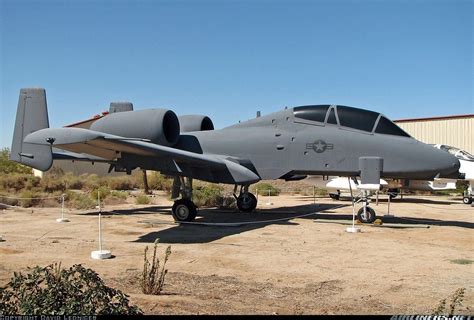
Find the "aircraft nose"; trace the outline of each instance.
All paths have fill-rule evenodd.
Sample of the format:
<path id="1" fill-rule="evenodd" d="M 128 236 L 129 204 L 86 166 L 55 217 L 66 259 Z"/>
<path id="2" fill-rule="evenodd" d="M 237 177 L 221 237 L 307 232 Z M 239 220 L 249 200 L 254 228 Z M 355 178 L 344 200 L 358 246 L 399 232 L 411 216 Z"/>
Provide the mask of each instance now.
<path id="1" fill-rule="evenodd" d="M 454 156 L 447 152 L 438 149 L 434 149 L 436 156 L 431 157 L 436 163 L 436 169 L 439 174 L 439 178 L 447 178 L 458 179 L 460 176 L 459 170 L 460 166 L 459 160 Z"/>

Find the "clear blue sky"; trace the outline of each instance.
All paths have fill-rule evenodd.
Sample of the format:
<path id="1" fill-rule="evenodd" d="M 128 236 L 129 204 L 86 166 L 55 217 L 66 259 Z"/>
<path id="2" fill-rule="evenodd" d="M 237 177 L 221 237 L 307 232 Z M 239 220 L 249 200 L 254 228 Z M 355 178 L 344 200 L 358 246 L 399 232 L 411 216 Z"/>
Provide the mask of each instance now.
<path id="1" fill-rule="evenodd" d="M 219 128 L 254 116 L 258 109 L 264 114 L 289 106 L 330 103 L 361 107 L 384 113 L 393 119 L 401 118 L 473 113 L 473 1 L 438 1 L 337 1 L 199 1 L 50 1 L 0 0 L 1 60 L 1 146 L 10 146 L 19 91 L 21 87 L 46 87 L 51 127 L 56 127 L 87 118 L 106 109 L 111 101 L 127 100 L 133 102 L 136 109 L 151 107 L 167 107 L 179 114 L 201 113 L 208 114 Z"/>

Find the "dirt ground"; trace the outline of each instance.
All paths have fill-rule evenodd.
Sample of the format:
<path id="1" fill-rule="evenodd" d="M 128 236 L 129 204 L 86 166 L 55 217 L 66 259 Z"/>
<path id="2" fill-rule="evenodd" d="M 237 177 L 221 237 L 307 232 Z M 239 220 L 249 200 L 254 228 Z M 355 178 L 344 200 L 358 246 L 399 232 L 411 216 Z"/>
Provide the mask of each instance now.
<path id="1" fill-rule="evenodd" d="M 103 216 L 104 247 L 115 256 L 109 260 L 97 261 L 90 258 L 90 252 L 98 247 L 98 219 L 96 211 L 66 210 L 70 223 L 58 223 L 54 220 L 60 216 L 60 208 L 8 209 L 0 210 L 0 234 L 5 239 L 0 244 L 0 285 L 5 285 L 14 271 L 25 270 L 28 266 L 45 265 L 58 261 L 64 266 L 80 263 L 97 271 L 108 284 L 124 291 L 145 313 L 154 314 L 430 314 L 441 299 L 449 297 L 456 289 L 463 287 L 467 290 L 460 313 L 474 315 L 474 269 L 469 260 L 474 260 L 473 240 L 473 208 L 447 196 L 409 196 L 391 201 L 390 211 L 396 217 L 386 218 L 387 204 L 385 197 L 377 204 L 371 204 L 385 223 L 382 227 L 360 225 L 361 233 L 353 234 L 344 232 L 353 217 L 350 201 L 335 201 L 328 198 L 318 198 L 314 204 L 312 196 L 284 195 L 276 197 L 260 197 L 257 212 L 248 214 L 212 209 L 200 209 L 196 222 L 216 223 L 253 222 L 242 225 L 174 225 L 170 212 L 171 202 L 162 194 L 153 199 L 155 204 L 141 206 L 130 204 L 106 207 Z M 143 264 L 143 253 L 146 246 L 151 246 L 156 238 L 160 239 L 159 251 L 162 255 L 169 244 L 172 250 L 163 295 L 150 296 L 140 293 L 139 279 Z"/>

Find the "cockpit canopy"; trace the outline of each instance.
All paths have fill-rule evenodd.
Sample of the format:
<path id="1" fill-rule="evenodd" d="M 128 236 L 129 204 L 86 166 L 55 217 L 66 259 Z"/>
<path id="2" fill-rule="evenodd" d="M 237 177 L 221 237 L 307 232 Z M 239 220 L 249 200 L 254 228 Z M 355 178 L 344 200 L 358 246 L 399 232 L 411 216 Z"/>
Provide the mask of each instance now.
<path id="1" fill-rule="evenodd" d="M 384 134 L 407 137 L 411 137 L 409 135 L 394 123 L 384 116 L 376 112 L 347 106 L 323 105 L 313 105 L 309 106 L 302 106 L 293 108 L 295 118 L 298 118 L 323 123 L 337 125 L 344 127 L 360 130 L 372 133 L 377 133 Z"/>
<path id="2" fill-rule="evenodd" d="M 446 145 L 437 145 L 434 147 L 438 147 L 440 149 L 450 153 L 450 154 L 454 155 L 457 159 L 462 160 L 473 162 L 474 162 L 474 156 L 468 152 L 464 150 L 454 147 Z"/>

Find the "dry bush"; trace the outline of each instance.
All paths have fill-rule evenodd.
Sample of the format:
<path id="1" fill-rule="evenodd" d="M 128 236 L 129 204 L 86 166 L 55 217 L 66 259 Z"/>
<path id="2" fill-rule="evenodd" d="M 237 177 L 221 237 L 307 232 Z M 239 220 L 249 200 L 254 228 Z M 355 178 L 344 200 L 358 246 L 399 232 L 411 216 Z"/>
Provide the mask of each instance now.
<path id="1" fill-rule="evenodd" d="M 110 194 L 111 192 L 107 186 L 101 186 L 97 188 L 96 188 L 91 191 L 90 196 L 92 199 L 97 201 L 100 193 L 100 198 L 101 200 L 105 200 Z"/>
<path id="2" fill-rule="evenodd" d="M 29 268 L 26 274 L 15 272 L 11 280 L 4 288 L 0 288 L 0 315 L 23 315 L 36 314 L 59 315 L 77 314 L 86 315 L 123 314 L 139 314 L 143 312 L 137 307 L 130 304 L 127 295 L 116 289 L 106 286 L 104 282 L 96 272 L 81 265 L 74 265 L 67 269 L 62 269 L 60 264 L 53 264 L 48 266 Z"/>
<path id="3" fill-rule="evenodd" d="M 16 192 L 26 188 L 27 189 L 31 189 L 34 187 L 38 187 L 40 183 L 40 178 L 34 176 L 30 174 L 10 174 L 6 175 L 0 175 L 0 190 L 8 192 Z"/>
<path id="4" fill-rule="evenodd" d="M 146 195 L 140 195 L 136 197 L 135 202 L 138 205 L 149 204 L 151 203 L 151 199 Z"/>
<path id="5" fill-rule="evenodd" d="M 455 313 L 457 308 L 461 306 L 464 298 L 464 296 L 466 289 L 464 288 L 459 288 L 449 297 L 441 300 L 436 308 L 433 312 L 433 315 L 447 315 L 451 318 Z M 449 308 L 447 310 L 447 299 L 450 298 Z"/>
<path id="6" fill-rule="evenodd" d="M 161 269 L 160 268 L 160 262 L 159 258 L 156 253 L 159 241 L 157 238 L 154 243 L 154 249 L 153 253 L 152 262 L 150 263 L 147 256 L 148 246 L 146 246 L 144 253 L 144 265 L 141 283 L 142 292 L 145 294 L 151 294 L 156 295 L 160 294 L 162 290 L 164 285 L 165 277 L 168 271 L 165 266 L 171 254 L 171 246 L 168 246 L 166 250 Z"/>
<path id="7" fill-rule="evenodd" d="M 29 207 L 36 206 L 41 202 L 40 196 L 40 195 L 28 190 L 24 190 L 19 196 L 20 204 L 23 207 Z"/>
<path id="8" fill-rule="evenodd" d="M 97 206 L 97 202 L 92 199 L 87 193 L 74 193 L 70 192 L 72 193 L 65 193 L 69 195 L 68 200 L 68 204 L 72 206 L 73 208 L 78 209 L 92 209 L 96 207 Z"/>
<path id="9" fill-rule="evenodd" d="M 256 190 L 258 190 L 258 194 L 266 196 L 270 195 L 271 196 L 277 196 L 280 194 L 280 190 L 269 183 L 265 182 L 260 182 L 252 187 L 253 193 L 256 193 Z"/>
<path id="10" fill-rule="evenodd" d="M 201 184 L 203 185 L 198 185 L 194 188 L 192 197 L 194 203 L 198 206 L 209 206 L 216 207 L 222 206 L 223 202 L 223 189 L 221 186 L 214 184 Z"/>
<path id="11" fill-rule="evenodd" d="M 148 177 L 148 184 L 150 188 L 150 189 L 167 191 L 171 191 L 173 183 L 173 179 L 167 177 L 158 172 L 152 172 Z"/>
<path id="12" fill-rule="evenodd" d="M 104 180 L 109 188 L 112 190 L 132 190 L 138 187 L 139 187 L 134 178 L 127 176 L 119 176 L 117 177 L 110 177 L 104 178 Z"/>
<path id="13" fill-rule="evenodd" d="M 66 186 L 65 182 L 61 179 L 53 176 L 47 175 L 41 179 L 41 181 L 40 185 L 43 191 L 47 192 L 64 191 L 66 190 Z"/>

